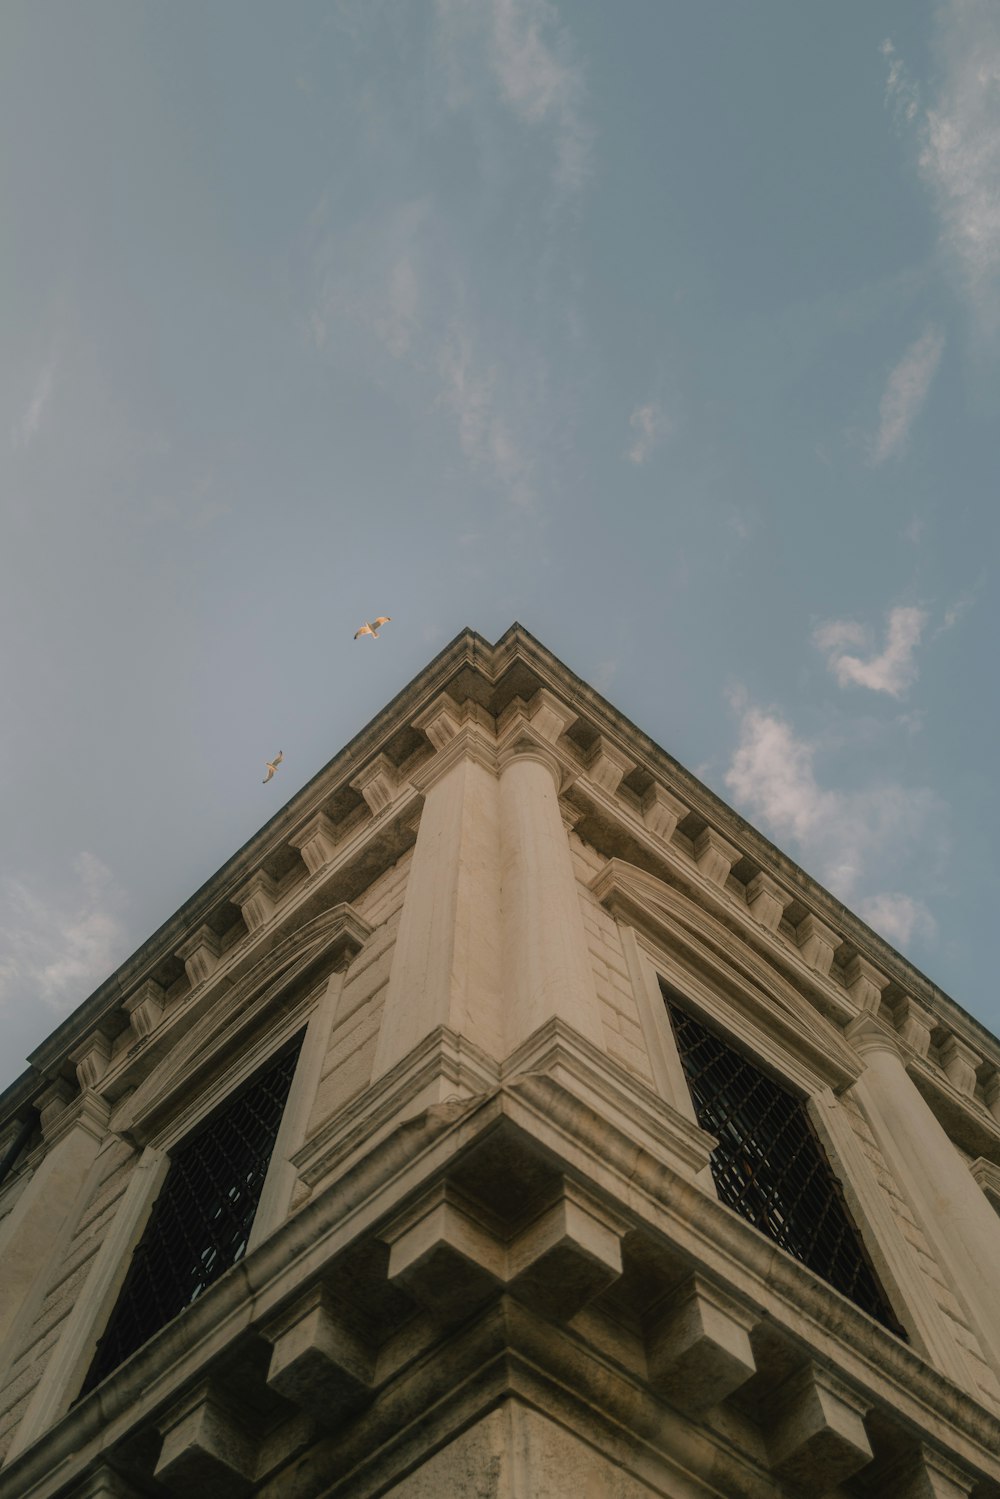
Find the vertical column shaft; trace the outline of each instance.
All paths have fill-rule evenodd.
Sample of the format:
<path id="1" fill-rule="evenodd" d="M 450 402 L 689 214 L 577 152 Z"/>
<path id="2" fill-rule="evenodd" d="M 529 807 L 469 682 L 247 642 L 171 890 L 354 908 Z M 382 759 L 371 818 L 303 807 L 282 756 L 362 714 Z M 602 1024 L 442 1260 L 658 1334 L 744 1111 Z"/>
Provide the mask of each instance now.
<path id="1" fill-rule="evenodd" d="M 863 1018 L 855 1024 L 851 1040 L 864 1056 L 868 1067 L 853 1088 L 889 1165 L 913 1206 L 924 1234 L 933 1247 L 941 1267 L 970 1316 L 987 1359 L 1000 1373 L 1000 1221 L 947 1135 L 908 1074 L 891 1038 L 874 1022 Z"/>
<path id="2" fill-rule="evenodd" d="M 603 1048 L 604 1040 L 599 1007 L 567 835 L 559 809 L 557 783 L 560 768 L 541 749 L 516 752 L 503 765 L 500 780 L 501 893 L 505 988 L 506 1050 L 510 1053 L 547 1020 L 557 1017 Z"/>
<path id="3" fill-rule="evenodd" d="M 495 774 L 477 759 L 465 757 L 452 764 L 427 790 L 398 932 L 372 1076 L 382 1076 L 437 1026 L 446 1025 L 498 1060 L 502 1056 L 501 975 L 497 782 Z"/>

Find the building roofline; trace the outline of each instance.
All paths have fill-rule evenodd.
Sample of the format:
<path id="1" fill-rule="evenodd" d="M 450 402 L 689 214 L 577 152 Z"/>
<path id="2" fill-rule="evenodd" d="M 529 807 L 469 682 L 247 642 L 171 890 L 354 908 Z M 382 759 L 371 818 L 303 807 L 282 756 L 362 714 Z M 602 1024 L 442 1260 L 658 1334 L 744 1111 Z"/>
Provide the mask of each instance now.
<path id="1" fill-rule="evenodd" d="M 964 1028 L 996 1054 L 998 1041 L 989 1030 L 825 888 L 552 653 L 520 623 L 514 622 L 493 645 L 469 626 L 462 630 L 281 808 L 218 869 L 29 1055 L 29 1068 L 0 1095 L 0 1120 L 16 1112 L 34 1097 L 41 1080 L 56 1076 L 74 1044 L 94 1030 L 150 967 L 163 960 L 224 896 L 227 888 L 235 889 L 258 867 L 264 852 L 311 813 L 311 805 L 328 798 L 339 774 L 377 751 L 378 747 L 419 712 L 422 704 L 446 688 L 466 668 L 479 671 L 495 684 L 520 660 L 586 718 L 625 742 L 651 766 L 658 767 L 708 822 L 720 821 L 746 845 L 748 852 L 775 871 L 916 999 L 928 1005 L 943 1020 L 960 1016 Z"/>

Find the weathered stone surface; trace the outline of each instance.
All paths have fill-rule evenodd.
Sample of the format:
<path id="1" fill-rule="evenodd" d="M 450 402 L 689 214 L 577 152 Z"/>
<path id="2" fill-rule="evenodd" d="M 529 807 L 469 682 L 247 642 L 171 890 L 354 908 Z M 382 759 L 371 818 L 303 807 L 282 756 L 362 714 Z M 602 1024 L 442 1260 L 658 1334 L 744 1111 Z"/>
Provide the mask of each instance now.
<path id="1" fill-rule="evenodd" d="M 772 1400 L 767 1436 L 769 1454 L 775 1471 L 785 1481 L 822 1495 L 872 1461 L 872 1452 L 863 1421 L 864 1406 L 840 1381 L 815 1364 L 810 1364 L 788 1379 Z"/>
<path id="2" fill-rule="evenodd" d="M 756 1318 L 698 1276 L 692 1276 L 652 1318 L 646 1337 L 646 1352 L 649 1377 L 655 1389 L 684 1411 L 694 1414 L 712 1407 L 732 1394 L 756 1372 L 749 1334 Z"/>

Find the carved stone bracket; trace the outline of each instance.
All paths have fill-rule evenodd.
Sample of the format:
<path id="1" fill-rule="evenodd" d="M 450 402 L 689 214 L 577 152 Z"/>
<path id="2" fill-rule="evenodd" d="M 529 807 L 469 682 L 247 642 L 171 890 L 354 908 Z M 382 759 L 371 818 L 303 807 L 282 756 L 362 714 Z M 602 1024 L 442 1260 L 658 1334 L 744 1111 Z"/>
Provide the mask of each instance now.
<path id="1" fill-rule="evenodd" d="M 208 925 L 202 925 L 195 932 L 176 952 L 176 956 L 183 961 L 190 983 L 194 987 L 206 980 L 217 966 L 221 956 L 221 945 L 215 932 Z"/>
<path id="2" fill-rule="evenodd" d="M 647 1369 L 652 1386 L 688 1414 L 697 1414 L 723 1401 L 756 1372 L 749 1334 L 757 1318 L 705 1281 L 700 1275 L 692 1275 L 653 1316 L 646 1337 Z"/>
<path id="3" fill-rule="evenodd" d="M 895 1007 L 894 1017 L 900 1037 L 920 1056 L 927 1057 L 932 1033 L 937 1023 L 932 1013 L 910 996 L 904 996 Z"/>
<path id="4" fill-rule="evenodd" d="M 77 1047 L 70 1052 L 69 1059 L 75 1066 L 77 1078 L 81 1089 L 95 1088 L 107 1070 L 112 1055 L 112 1045 L 107 1035 L 98 1029 L 89 1036 Z"/>
<path id="5" fill-rule="evenodd" d="M 278 901 L 278 888 L 272 877 L 265 870 L 259 870 L 231 897 L 231 903 L 239 907 L 248 931 L 252 932 L 264 924 L 271 916 Z"/>
<path id="6" fill-rule="evenodd" d="M 500 1226 L 471 1205 L 447 1183 L 439 1183 L 379 1236 L 390 1245 L 389 1279 L 407 1289 L 417 1301 L 437 1316 L 457 1321 L 486 1298 L 505 1289 L 530 1306 L 565 1321 L 620 1276 L 622 1269 L 620 1243 L 625 1225 L 578 1186 L 564 1181 L 558 1199 L 508 1241 Z"/>
<path id="7" fill-rule="evenodd" d="M 635 761 L 603 736 L 598 736 L 587 767 L 588 774 L 593 781 L 608 793 L 613 795 L 617 790 L 624 776 L 635 768 Z"/>
<path id="8" fill-rule="evenodd" d="M 687 815 L 688 809 L 684 803 L 665 788 L 654 783 L 645 793 L 641 802 L 642 817 L 646 827 L 665 842 L 669 842 L 677 825 Z"/>
<path id="9" fill-rule="evenodd" d="M 289 841 L 290 846 L 298 850 L 311 876 L 329 863 L 334 854 L 337 840 L 337 830 L 335 825 L 325 813 L 320 811 L 307 821 Z"/>
<path id="10" fill-rule="evenodd" d="M 801 955 L 806 963 L 818 973 L 825 975 L 829 973 L 835 951 L 841 944 L 841 938 L 833 929 L 827 926 L 811 913 L 807 913 L 796 929 L 796 938 Z"/>
<path id="11" fill-rule="evenodd" d="M 129 996 L 123 1001 L 122 1009 L 128 1014 L 133 1032 L 138 1039 L 142 1039 L 152 1031 L 159 1022 L 166 1003 L 166 997 L 164 987 L 152 980 L 147 979 Z"/>
<path id="12" fill-rule="evenodd" d="M 362 795 L 373 816 L 377 816 L 396 799 L 399 789 L 399 776 L 397 768 L 384 753 L 379 755 L 356 776 L 351 780 L 350 785 Z"/>
<path id="13" fill-rule="evenodd" d="M 845 983 L 848 991 L 862 1013 L 877 1013 L 881 1003 L 881 994 L 889 982 L 888 978 L 866 959 L 856 954 L 845 967 Z"/>
<path id="14" fill-rule="evenodd" d="M 776 931 L 780 924 L 785 907 L 789 902 L 789 898 L 771 877 L 762 871 L 754 876 L 747 886 L 747 904 L 751 913 L 763 926 L 772 931 Z"/>
<path id="15" fill-rule="evenodd" d="M 273 1347 L 267 1377 L 268 1386 L 324 1423 L 335 1425 L 360 1408 L 368 1400 L 375 1371 L 375 1351 L 337 1307 L 323 1282 L 313 1285 L 260 1330 Z"/>
<path id="16" fill-rule="evenodd" d="M 213 1380 L 198 1386 L 164 1416 L 159 1424 L 164 1438 L 154 1476 L 172 1496 L 210 1495 L 225 1499 L 240 1499 L 252 1490 L 256 1461 L 256 1443 Z"/>
<path id="17" fill-rule="evenodd" d="M 773 1469 L 783 1480 L 818 1494 L 825 1494 L 870 1462 L 873 1455 L 864 1425 L 865 1403 L 830 1373 L 811 1362 L 787 1379 L 771 1399 L 767 1425 L 767 1445 Z"/>
<path id="18" fill-rule="evenodd" d="M 939 1050 L 941 1064 L 948 1078 L 960 1093 L 970 1097 L 974 1094 L 977 1080 L 977 1071 L 982 1063 L 983 1057 L 954 1034 L 949 1034 L 942 1043 Z"/>
<path id="19" fill-rule="evenodd" d="M 696 862 L 701 873 L 715 884 L 724 885 L 731 868 L 740 859 L 740 851 L 712 828 L 705 828 L 695 841 L 694 853 Z"/>

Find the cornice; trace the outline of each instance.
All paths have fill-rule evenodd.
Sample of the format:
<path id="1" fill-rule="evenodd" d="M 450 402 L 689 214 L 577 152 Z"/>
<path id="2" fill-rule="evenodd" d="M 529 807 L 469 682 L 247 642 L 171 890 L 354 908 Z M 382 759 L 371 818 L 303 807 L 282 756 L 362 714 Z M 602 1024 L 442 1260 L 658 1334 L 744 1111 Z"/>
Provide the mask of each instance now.
<path id="1" fill-rule="evenodd" d="M 1000 1041 L 579 677 L 517 623 L 493 645 L 466 628 L 107 980 L 30 1055 L 30 1069 L 0 1096 L 0 1121 L 20 1108 L 43 1080 L 71 1070 L 68 1058 L 96 1030 L 117 1030 L 117 1011 L 178 952 L 186 952 L 199 927 L 212 933 L 196 951 L 223 964 L 230 954 L 212 952 L 213 920 L 243 897 L 245 925 L 266 931 L 272 921 L 283 919 L 282 902 L 266 881 L 268 859 L 313 837 L 303 861 L 315 860 L 310 879 L 340 859 L 343 841 L 357 851 L 414 796 L 447 766 L 428 715 L 435 702 L 451 701 L 459 718 L 472 708 L 500 721 L 516 697 L 528 701 L 541 691 L 566 727 L 583 719 L 582 749 L 561 731 L 554 739 L 543 734 L 537 751 L 559 757 L 563 788 L 594 799 L 664 850 L 676 850 L 684 841 L 677 828 L 692 813 L 697 821 L 704 882 L 723 893 L 728 852 L 751 859 L 760 881 L 746 897 L 756 924 L 784 946 L 774 928 L 782 903 L 795 900 L 807 908 L 798 930 L 804 966 L 821 979 L 839 942 L 893 983 L 893 992 L 922 1007 L 965 1048 L 984 1059 L 985 1077 L 1000 1076 Z M 424 747 L 403 767 L 386 752 L 406 729 L 422 735 Z M 484 764 L 492 764 L 488 730 L 478 736 L 467 717 L 466 750 Z M 362 821 L 351 834 L 329 820 L 329 808 L 336 799 Z M 638 798 L 627 788 L 632 767 L 651 782 Z M 135 1032 L 156 1015 L 150 1004 L 138 1007 Z M 952 1073 L 969 1080 L 960 1055 L 952 1052 Z M 827 996 L 845 993 L 831 978 Z M 409 816 L 415 816 L 420 802 L 409 802 Z"/>

